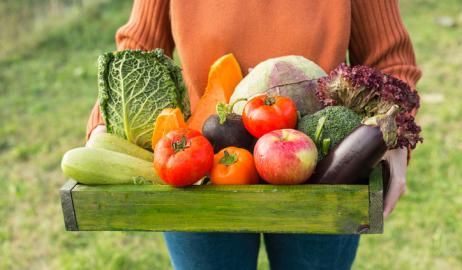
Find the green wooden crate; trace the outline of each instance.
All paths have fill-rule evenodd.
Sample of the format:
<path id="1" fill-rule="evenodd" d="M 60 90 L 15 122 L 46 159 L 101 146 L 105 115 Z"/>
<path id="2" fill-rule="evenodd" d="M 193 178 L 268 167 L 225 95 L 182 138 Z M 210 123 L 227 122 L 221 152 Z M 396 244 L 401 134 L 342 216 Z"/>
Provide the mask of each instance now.
<path id="1" fill-rule="evenodd" d="M 81 185 L 70 179 L 61 189 L 61 200 L 66 231 L 169 231 L 214 232 L 269 232 L 292 233 L 348 234 L 383 233 L 383 194 L 382 171 L 379 167 L 372 174 L 368 185 L 298 185 L 288 186 L 264 185 L 218 186 L 207 185 L 178 188 L 162 185 Z"/>

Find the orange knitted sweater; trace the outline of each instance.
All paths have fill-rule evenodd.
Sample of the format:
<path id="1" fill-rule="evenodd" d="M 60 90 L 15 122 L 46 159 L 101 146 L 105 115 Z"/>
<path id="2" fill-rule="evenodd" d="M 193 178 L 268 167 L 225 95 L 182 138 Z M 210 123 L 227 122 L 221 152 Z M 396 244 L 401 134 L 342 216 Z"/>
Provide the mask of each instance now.
<path id="1" fill-rule="evenodd" d="M 236 56 L 244 73 L 249 69 L 265 59 L 287 55 L 300 55 L 317 62 L 327 73 L 346 60 L 347 50 L 352 65 L 361 64 L 373 67 L 406 81 L 413 88 L 422 74 L 416 66 L 415 58 L 410 38 L 402 23 L 397 0 L 290 0 L 248 0 L 244 1 L 234 0 L 135 0 L 129 21 L 116 32 L 117 49 L 134 49 L 151 50 L 155 48 L 163 48 L 170 57 L 174 48 L 178 50 L 182 65 L 184 78 L 190 96 L 192 111 L 204 91 L 209 67 L 218 57 L 231 52 Z M 95 126 L 103 123 L 97 102 L 92 111 L 87 127 L 87 137 Z"/>

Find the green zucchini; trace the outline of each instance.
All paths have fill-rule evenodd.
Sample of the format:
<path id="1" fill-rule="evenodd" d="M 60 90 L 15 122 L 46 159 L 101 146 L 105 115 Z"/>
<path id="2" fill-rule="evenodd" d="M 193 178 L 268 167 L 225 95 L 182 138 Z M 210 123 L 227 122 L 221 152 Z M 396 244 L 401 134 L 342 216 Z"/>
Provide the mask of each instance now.
<path id="1" fill-rule="evenodd" d="M 146 160 L 146 161 L 153 162 L 153 153 L 130 142 L 129 141 L 112 134 L 108 133 L 98 133 L 92 135 L 91 139 L 86 146 L 92 148 L 98 148 L 117 152 L 129 155 Z"/>
<path id="2" fill-rule="evenodd" d="M 128 155 L 122 153 L 96 148 L 81 147 L 67 151 L 63 157 L 61 165 L 63 171 L 66 176 L 71 178 L 82 184 L 131 184 L 146 180 L 156 184 L 164 184 L 155 171 L 151 162 Z"/>

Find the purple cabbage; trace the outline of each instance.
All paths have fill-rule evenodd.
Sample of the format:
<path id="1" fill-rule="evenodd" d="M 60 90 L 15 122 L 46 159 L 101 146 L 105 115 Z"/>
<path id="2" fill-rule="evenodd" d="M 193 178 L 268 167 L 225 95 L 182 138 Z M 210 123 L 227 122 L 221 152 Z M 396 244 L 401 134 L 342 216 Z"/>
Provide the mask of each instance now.
<path id="1" fill-rule="evenodd" d="M 309 114 L 313 114 L 323 108 L 322 104 L 316 95 L 317 79 L 309 79 L 305 73 L 299 68 L 287 62 L 280 61 L 275 63 L 269 77 L 269 88 L 264 92 L 270 95 L 286 96 L 291 98 L 294 102 L 298 110 L 302 116 Z"/>
<path id="2" fill-rule="evenodd" d="M 319 110 L 322 106 L 316 95 L 317 79 L 327 75 L 321 68 L 313 62 L 301 56 L 290 55 L 268 59 L 255 66 L 243 79 L 236 87 L 230 99 L 230 103 L 243 98 L 249 99 L 257 95 L 265 94 L 274 95 L 280 95 L 290 97 L 295 103 L 301 115 L 311 114 Z M 233 111 L 238 114 L 242 114 L 245 103 L 241 102 L 235 105 Z"/>

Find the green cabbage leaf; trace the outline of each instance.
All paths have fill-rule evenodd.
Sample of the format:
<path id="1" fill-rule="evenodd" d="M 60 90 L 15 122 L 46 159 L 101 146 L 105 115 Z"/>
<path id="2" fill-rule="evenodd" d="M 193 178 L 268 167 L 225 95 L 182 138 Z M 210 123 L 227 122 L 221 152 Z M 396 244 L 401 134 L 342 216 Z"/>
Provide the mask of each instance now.
<path id="1" fill-rule="evenodd" d="M 161 49 L 148 52 L 137 50 L 129 50 L 106 53 L 100 56 L 98 60 L 98 81 L 100 109 L 108 131 L 146 149 L 151 149 L 151 138 L 156 118 L 164 108 L 180 108 L 186 120 L 190 114 L 189 99 L 182 79 L 181 68 L 175 65 L 174 61 L 165 55 Z"/>

